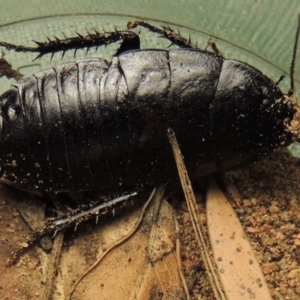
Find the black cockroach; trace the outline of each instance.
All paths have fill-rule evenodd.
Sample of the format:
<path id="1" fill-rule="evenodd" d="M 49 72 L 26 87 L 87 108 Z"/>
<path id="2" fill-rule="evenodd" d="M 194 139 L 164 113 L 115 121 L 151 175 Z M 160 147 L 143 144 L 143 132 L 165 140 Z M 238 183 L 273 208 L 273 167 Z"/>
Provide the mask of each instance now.
<path id="1" fill-rule="evenodd" d="M 275 82 L 253 67 L 241 61 L 222 58 L 219 51 L 211 52 L 198 49 L 168 27 L 158 28 L 143 22 L 130 23 L 128 27 L 143 26 L 166 37 L 181 48 L 168 50 L 139 49 L 139 37 L 129 30 L 102 34 L 98 32 L 72 38 L 50 40 L 44 43 L 37 42 L 37 47 L 19 46 L 1 42 L 0 46 L 17 51 L 27 51 L 38 52 L 40 57 L 48 53 L 101 45 L 123 40 L 120 48 L 110 63 L 100 58 L 78 60 L 58 65 L 50 69 L 36 73 L 13 84 L 11 88 L 0 97 L 0 133 L 1 139 L 0 166 L 3 179 L 22 189 L 50 192 L 84 191 L 131 185 L 139 185 L 167 178 L 176 173 L 175 165 L 165 131 L 169 126 L 175 131 L 189 170 L 193 170 L 201 166 L 202 175 L 236 168 L 263 157 L 277 148 L 286 146 L 297 140 L 300 126 L 300 110 L 294 98 L 294 72 L 300 24 L 300 16 L 291 68 L 291 87 L 287 94 L 282 93 Z"/>
<path id="2" fill-rule="evenodd" d="M 291 69 L 291 87 L 286 95 L 281 92 L 278 85 L 255 68 L 241 61 L 225 59 L 215 45 L 210 42 L 214 52 L 200 50 L 167 26 L 161 29 L 140 21 L 128 24 L 128 30 L 139 25 L 166 37 L 181 49 L 166 50 L 140 49 L 139 36 L 130 30 L 102 33 L 97 32 L 70 38 L 50 40 L 44 43 L 36 42 L 38 47 L 29 47 L 0 42 L 0 46 L 17 51 L 37 52 L 39 57 L 51 53 L 94 46 L 98 46 L 122 40 L 121 46 L 110 63 L 100 58 L 84 59 L 58 65 L 50 69 L 36 73 L 13 84 L 10 90 L 0 96 L 0 163 L 2 180 L 22 189 L 46 192 L 75 192 L 96 190 L 135 186 L 134 190 L 83 212 L 49 222 L 45 228 L 34 234 L 28 245 L 32 244 L 45 234 L 66 228 L 71 224 L 80 222 L 106 213 L 110 206 L 121 206 L 140 192 L 139 187 L 176 176 L 177 172 L 166 132 L 170 126 L 175 132 L 185 159 L 188 170 L 193 171 L 199 167 L 197 175 L 205 175 L 238 167 L 263 157 L 277 148 L 286 146 L 297 140 L 300 128 L 300 109 L 293 97 L 294 89 L 294 73 L 300 26 L 300 15 L 295 41 Z M 12 264 L 24 250 L 23 246 L 12 256 Z"/>

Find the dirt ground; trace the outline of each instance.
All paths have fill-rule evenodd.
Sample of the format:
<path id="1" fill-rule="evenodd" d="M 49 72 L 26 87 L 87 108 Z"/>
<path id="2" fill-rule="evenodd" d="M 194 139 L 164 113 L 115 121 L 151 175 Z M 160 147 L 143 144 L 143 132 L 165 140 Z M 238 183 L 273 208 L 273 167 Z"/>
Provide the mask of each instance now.
<path id="1" fill-rule="evenodd" d="M 267 282 L 273 299 L 284 299 L 295 300 L 300 298 L 300 160 L 291 156 L 287 150 L 280 150 L 269 157 L 258 163 L 242 170 L 228 173 L 224 176 L 228 189 L 233 191 L 228 196 L 250 241 Z M 182 257 L 186 276 L 189 280 L 192 293 L 192 299 L 215 299 L 209 285 L 202 261 L 197 250 L 197 244 L 193 237 L 193 230 L 190 225 L 189 216 L 184 202 L 178 211 L 181 228 Z M 204 227 L 206 225 L 205 202 L 199 202 L 200 210 L 204 212 L 201 216 Z"/>
<path id="2" fill-rule="evenodd" d="M 291 156 L 287 150 L 282 150 L 275 153 L 268 158 L 256 164 L 242 170 L 227 173 L 223 179 L 228 190 L 228 196 L 248 237 L 265 276 L 273 299 L 284 299 L 295 300 L 300 298 L 300 169 L 300 160 Z M 1 227 L 0 242 L 0 299 L 42 299 L 42 292 L 46 283 L 44 277 L 48 255 L 40 246 L 36 246 L 20 259 L 17 265 L 6 267 L 10 253 L 26 243 L 32 232 L 25 221 L 24 216 L 30 213 L 30 225 L 33 229 L 39 228 L 44 221 L 44 211 L 45 203 L 39 198 L 3 185 L 0 185 L 0 223 Z M 204 299 L 211 300 L 215 299 L 206 274 L 204 265 L 201 259 L 185 202 L 178 196 L 170 200 L 176 213 L 176 217 L 180 225 L 181 258 L 185 277 L 192 299 Z M 56 276 L 65 277 L 65 282 L 74 283 L 80 272 L 90 266 L 95 259 L 97 251 L 95 244 L 105 242 L 102 233 L 104 227 L 87 224 L 78 229 L 76 233 L 66 232 L 63 244 L 63 250 L 69 258 L 76 262 L 76 267 L 66 271 L 52 270 Z M 202 212 L 200 218 L 205 226 L 206 217 L 205 210 L 205 197 L 199 201 L 199 207 Z M 129 218 L 117 222 L 121 231 L 126 231 Z M 75 247 L 80 243 L 84 245 L 84 251 Z M 65 299 L 57 296 L 60 292 L 56 292 L 54 299 Z M 50 240 L 49 250 L 54 246 Z M 45 242 L 47 250 L 47 238 Z"/>

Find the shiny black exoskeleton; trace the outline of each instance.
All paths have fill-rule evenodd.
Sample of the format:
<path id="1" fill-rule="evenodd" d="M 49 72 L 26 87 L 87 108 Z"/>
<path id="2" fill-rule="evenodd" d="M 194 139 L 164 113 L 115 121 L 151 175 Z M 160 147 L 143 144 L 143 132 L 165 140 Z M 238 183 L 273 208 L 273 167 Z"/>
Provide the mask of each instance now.
<path id="1" fill-rule="evenodd" d="M 23 189 L 62 192 L 101 189 L 126 185 L 137 185 L 159 181 L 176 175 L 175 164 L 166 134 L 167 127 L 171 127 L 175 132 L 189 170 L 193 171 L 199 167 L 202 175 L 235 168 L 263 157 L 280 146 L 287 146 L 296 139 L 299 131 L 299 108 L 291 93 L 284 95 L 274 82 L 261 72 L 244 62 L 226 59 L 216 53 L 195 49 L 168 28 L 164 28 L 163 33 L 171 40 L 184 48 L 169 50 L 140 50 L 137 42 L 129 42 L 124 36 L 126 32 L 113 32 L 125 41 L 110 63 L 100 58 L 79 60 L 58 65 L 16 82 L 9 91 L 0 96 L 1 113 L 0 118 L 1 129 L 0 164 L 4 179 Z M 38 51 L 39 55 L 65 49 L 60 46 L 61 39 L 38 44 L 37 48 L 32 48 L 2 43 L 0 45 L 20 51 Z M 66 39 L 70 48 L 78 48 L 77 38 L 90 46 L 93 35 Z M 96 33 L 94 39 L 104 43 L 100 33 Z M 161 30 L 146 23 L 149 29 L 156 32 Z M 130 36 L 136 41 L 137 36 L 128 31 Z"/>

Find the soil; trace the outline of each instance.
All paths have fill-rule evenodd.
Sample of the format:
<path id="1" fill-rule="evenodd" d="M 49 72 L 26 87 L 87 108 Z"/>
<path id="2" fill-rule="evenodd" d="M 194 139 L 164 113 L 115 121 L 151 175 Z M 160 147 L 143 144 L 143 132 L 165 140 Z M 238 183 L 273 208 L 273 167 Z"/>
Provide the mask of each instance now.
<path id="1" fill-rule="evenodd" d="M 229 192 L 228 196 L 250 241 L 267 282 L 273 299 L 284 299 L 295 300 L 300 298 L 300 159 L 291 156 L 289 152 L 285 149 L 276 152 L 262 161 L 242 170 L 227 173 L 224 178 L 225 185 Z M 193 231 L 184 201 L 181 207 L 177 210 L 179 214 L 178 219 L 181 225 L 182 258 L 186 277 L 188 281 L 193 299 L 215 299 L 205 272 L 204 266 L 197 250 L 198 246 L 193 236 Z M 201 200 L 198 208 L 203 212 L 200 217 L 206 227 L 205 201 Z"/>

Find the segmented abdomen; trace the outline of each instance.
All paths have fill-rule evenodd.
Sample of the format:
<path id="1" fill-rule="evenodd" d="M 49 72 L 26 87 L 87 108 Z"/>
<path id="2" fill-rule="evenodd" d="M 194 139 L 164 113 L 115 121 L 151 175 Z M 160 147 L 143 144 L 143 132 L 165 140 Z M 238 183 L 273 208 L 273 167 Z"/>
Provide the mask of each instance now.
<path id="1" fill-rule="evenodd" d="M 113 58 L 111 64 L 102 59 L 87 59 L 59 65 L 48 70 L 43 71 L 16 83 L 11 89 L 0 97 L 1 109 L 1 166 L 5 172 L 4 177 L 16 185 L 28 189 L 63 191 L 89 190 L 143 184 L 172 177 L 177 174 L 171 150 L 166 137 L 167 126 L 175 131 L 189 171 L 204 163 L 208 163 L 208 169 L 201 168 L 207 173 L 231 168 L 256 157 L 262 156 L 278 146 L 282 139 L 278 132 L 284 132 L 284 123 L 281 119 L 292 118 L 293 111 L 284 102 L 284 97 L 274 83 L 257 70 L 241 62 L 223 59 L 208 52 L 186 49 L 168 51 L 142 50 L 128 52 Z M 271 128 L 267 136 L 272 142 L 264 143 L 266 128 Z M 276 108 L 271 114 L 269 108 L 276 103 Z M 272 101 L 266 100 L 265 95 L 271 96 Z M 256 123 L 255 130 L 250 129 Z"/>
<path id="2" fill-rule="evenodd" d="M 128 178 L 131 183 L 142 182 L 144 177 L 149 177 L 149 181 L 153 180 L 153 174 L 163 175 L 173 161 L 169 147 L 166 141 L 166 126 L 172 125 L 180 136 L 183 131 L 182 140 L 201 139 L 207 138 L 208 107 L 214 96 L 222 61 L 198 51 L 188 51 L 184 50 L 170 51 L 157 51 L 149 50 L 128 52 L 118 57 L 114 57 L 111 64 L 102 59 L 88 59 L 59 65 L 51 69 L 39 72 L 14 84 L 8 92 L 1 96 L 2 122 L 1 139 L 2 143 L 1 156 L 1 165 L 5 170 L 5 177 L 16 185 L 29 189 L 52 190 L 58 191 L 71 190 L 87 190 L 121 185 Z M 204 156 L 210 150 L 204 145 L 197 155 Z M 194 68 L 195 61 L 199 61 L 199 68 Z M 214 65 L 208 73 L 207 64 Z M 209 81 L 210 89 L 205 86 Z M 202 131 L 195 133 L 196 128 Z M 187 145 L 187 153 L 191 147 Z"/>
<path id="3" fill-rule="evenodd" d="M 95 59 L 79 61 L 60 65 L 48 70 L 40 72 L 19 82 L 12 87 L 6 104 L 2 109 L 3 116 L 2 141 L 5 158 L 4 162 L 11 171 L 11 175 L 17 183 L 34 189 L 48 187 L 48 189 L 61 190 L 66 186 L 71 187 L 76 183 L 80 189 L 84 187 L 88 189 L 93 185 L 93 179 L 90 158 L 93 153 L 89 151 L 95 138 L 96 131 L 98 141 L 97 148 L 102 148 L 101 139 L 101 111 L 99 106 L 100 86 L 99 82 L 108 67 L 104 60 Z M 77 176 L 80 176 L 80 181 L 76 182 Z M 102 150 L 98 149 L 100 156 Z M 6 114 L 3 113 L 6 107 Z"/>

